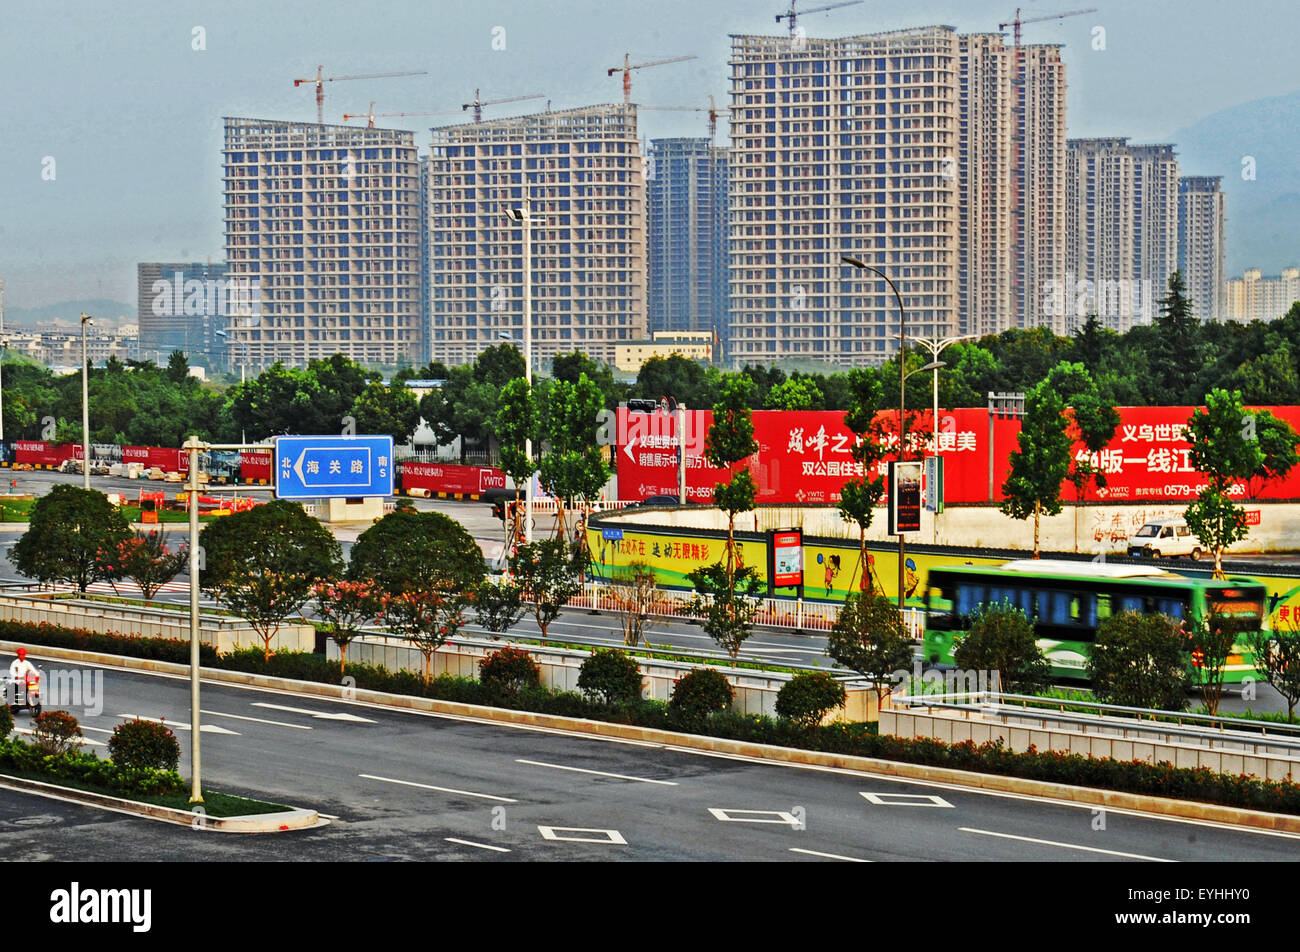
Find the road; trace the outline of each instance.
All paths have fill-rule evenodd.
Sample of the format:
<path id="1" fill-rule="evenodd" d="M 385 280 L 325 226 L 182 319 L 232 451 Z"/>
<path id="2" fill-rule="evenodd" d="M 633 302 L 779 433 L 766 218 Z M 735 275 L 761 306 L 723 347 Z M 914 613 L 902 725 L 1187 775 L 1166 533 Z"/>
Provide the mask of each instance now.
<path id="1" fill-rule="evenodd" d="M 951 861 L 1177 861 L 1231 858 L 1236 862 L 1293 860 L 1300 838 L 1110 811 L 945 785 L 903 782 L 862 772 L 795 767 L 670 747 L 369 706 L 205 682 L 204 773 L 208 787 L 316 809 L 335 818 L 328 826 L 301 833 L 255 837 L 208 833 L 0 790 L 0 850 L 9 860 L 474 860 Z M 133 715 L 161 718 L 175 727 L 188 759 L 188 685 L 184 679 L 107 669 L 100 676 L 102 712 L 73 707 L 91 740 L 104 743 L 113 725 Z M 41 666 L 79 671 L 89 678 L 93 669 L 50 660 Z"/>

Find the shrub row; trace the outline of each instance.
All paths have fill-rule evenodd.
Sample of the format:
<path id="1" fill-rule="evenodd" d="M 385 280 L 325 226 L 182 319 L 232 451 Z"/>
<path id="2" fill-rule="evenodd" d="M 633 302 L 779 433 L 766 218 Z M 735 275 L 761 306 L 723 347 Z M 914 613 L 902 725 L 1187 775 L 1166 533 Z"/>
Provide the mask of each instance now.
<path id="1" fill-rule="evenodd" d="M 557 692 L 534 685 L 511 691 L 497 683 L 442 676 L 426 682 L 414 672 L 391 672 L 375 665 L 347 664 L 345 673 L 362 689 L 565 716 L 591 718 L 646 727 L 687 731 L 730 739 L 1123 791 L 1300 815 L 1300 784 L 1215 773 L 1206 768 L 1177 768 L 1167 763 L 1127 762 L 1046 751 L 1011 752 L 1002 742 L 949 744 L 929 739 L 909 739 L 878 735 L 873 724 L 856 723 L 806 727 L 789 720 L 721 711 L 701 712 L 697 706 L 626 698 L 609 703 L 572 692 Z M 249 648 L 218 657 L 213 651 L 203 662 L 209 666 L 299 680 L 338 684 L 340 675 L 337 663 L 308 652 L 280 652 L 264 660 L 262 650 Z M 87 634 L 41 626 L 0 623 L 0 637 L 35 644 L 61 644 L 82 647 L 74 640 Z M 93 636 L 102 651 L 141 656 L 142 651 L 161 652 L 167 640 L 104 635 Z M 9 756 L 14 740 L 0 754 L 0 767 Z"/>
<path id="2" fill-rule="evenodd" d="M 153 796 L 185 791 L 184 782 L 175 770 L 166 771 L 143 767 L 122 766 L 109 760 L 101 760 L 94 753 L 77 751 L 60 754 L 44 754 L 37 746 L 18 739 L 0 739 L 0 769 L 57 780 L 69 781 L 113 793 Z"/>

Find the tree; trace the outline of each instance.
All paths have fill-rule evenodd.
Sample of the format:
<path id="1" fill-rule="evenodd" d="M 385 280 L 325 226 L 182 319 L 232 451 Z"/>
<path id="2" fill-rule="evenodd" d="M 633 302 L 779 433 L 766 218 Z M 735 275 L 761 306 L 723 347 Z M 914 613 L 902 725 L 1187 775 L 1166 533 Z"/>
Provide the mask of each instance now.
<path id="1" fill-rule="evenodd" d="M 879 704 L 893 672 L 908 669 L 913 657 L 913 644 L 905 629 L 901 614 L 892 599 L 867 591 L 849 594 L 827 639 L 827 652 L 839 665 L 858 672 L 873 683 Z"/>
<path id="2" fill-rule="evenodd" d="M 583 574 L 580 551 L 561 536 L 519 547 L 508 561 L 510 572 L 520 589 L 523 601 L 530 605 L 541 633 L 541 643 L 545 645 L 549 626 L 559 615 L 567 602 L 581 591 Z"/>
<path id="3" fill-rule="evenodd" d="M 1049 679 L 1050 669 L 1036 641 L 1033 625 L 1021 610 L 1006 603 L 986 606 L 974 616 L 974 622 L 968 634 L 960 639 L 953 654 L 958 667 L 968 671 L 997 672 L 997 681 L 1003 691 L 1010 693 L 1028 693 L 1046 685 Z"/>
<path id="4" fill-rule="evenodd" d="M 728 378 L 724 383 L 722 395 L 713 408 L 713 420 L 706 436 L 705 457 L 714 467 L 733 471 L 730 482 L 715 484 L 713 499 L 716 506 L 728 514 L 728 531 L 726 549 L 726 570 L 733 573 L 737 563 L 734 534 L 736 514 L 754 509 L 757 489 L 748 467 L 735 472 L 734 467 L 758 451 L 749 403 L 754 386 L 748 377 L 737 375 Z"/>
<path id="5" fill-rule="evenodd" d="M 607 707 L 619 703 L 628 703 L 640 700 L 644 677 L 637 662 L 619 649 L 596 649 L 581 665 L 577 683 L 580 690 L 591 699 L 600 699 Z"/>
<path id="6" fill-rule="evenodd" d="M 1184 620 L 1182 630 L 1191 653 L 1193 683 L 1198 687 L 1207 710 L 1212 715 L 1217 714 L 1223 690 L 1227 661 L 1236 642 L 1237 636 L 1247 628 L 1240 619 L 1212 612 L 1206 617 L 1189 624 Z"/>
<path id="7" fill-rule="evenodd" d="M 29 527 L 9 553 L 15 567 L 21 574 L 44 583 L 64 581 L 74 583 L 83 595 L 89 584 L 102 578 L 112 577 L 117 567 L 100 559 L 100 553 L 116 551 L 118 545 L 131 538 L 130 526 L 120 510 L 111 504 L 103 493 L 63 483 L 55 485 L 49 493 L 36 501 L 30 512 Z"/>
<path id="8" fill-rule="evenodd" d="M 822 392 L 813 380 L 802 378 L 792 378 L 774 386 L 769 390 L 766 402 L 767 409 L 794 411 L 803 410 L 812 410 L 824 400 Z"/>
<path id="9" fill-rule="evenodd" d="M 1040 523 L 1042 514 L 1057 515 L 1063 510 L 1060 499 L 1061 487 L 1069 471 L 1071 442 L 1067 432 L 1066 407 L 1064 399 L 1046 378 L 1028 392 L 1025 402 L 1025 411 L 1018 439 L 1019 450 L 1010 453 L 1011 469 L 1003 488 L 1004 499 L 999 508 L 1004 513 L 1016 519 L 1026 519 L 1032 516 L 1034 521 L 1033 557 L 1038 559 L 1040 552 Z"/>
<path id="10" fill-rule="evenodd" d="M 497 581 L 486 580 L 478 587 L 474 600 L 476 619 L 479 625 L 491 632 L 494 641 L 499 634 L 510 630 L 519 622 L 525 611 L 521 589 L 510 581 Z"/>
<path id="11" fill-rule="evenodd" d="M 104 552 L 102 558 L 107 558 L 114 577 L 130 579 L 140 588 L 143 598 L 149 601 L 166 584 L 176 577 L 186 566 L 189 556 L 187 548 L 183 546 L 174 552 L 168 548 L 159 530 L 135 531 L 133 536 L 118 543 L 115 547 Z"/>
<path id="12" fill-rule="evenodd" d="M 1294 624 L 1288 628 L 1278 627 L 1272 631 L 1256 630 L 1249 635 L 1249 642 L 1253 652 L 1256 671 L 1286 699 L 1288 706 L 1288 721 L 1294 721 L 1294 710 L 1300 699 L 1300 628 Z"/>
<path id="13" fill-rule="evenodd" d="M 317 584 L 312 593 L 317 605 L 318 614 L 324 623 L 331 638 L 340 648 L 340 674 L 346 668 L 346 653 L 349 643 L 356 638 L 365 624 L 380 614 L 380 592 L 372 582 L 338 580 Z"/>
<path id="14" fill-rule="evenodd" d="M 360 535 L 353 547 L 347 576 L 354 581 L 372 580 L 377 589 L 387 626 L 409 638 L 425 657 L 424 679 L 430 680 L 432 654 L 464 626 L 464 614 L 487 573 L 478 544 L 460 524 L 442 513 L 401 508 L 389 513 Z"/>
<path id="15" fill-rule="evenodd" d="M 614 569 L 610 590 L 623 631 L 625 645 L 635 647 L 642 641 L 651 618 L 650 612 L 657 598 L 656 576 L 651 566 L 643 562 L 634 562 L 627 566 Z"/>
<path id="16" fill-rule="evenodd" d="M 848 374 L 850 405 L 844 417 L 847 427 L 859 438 L 852 450 L 856 476 L 843 484 L 838 510 L 842 518 L 856 524 L 859 529 L 859 551 L 858 568 L 861 573 L 860 588 L 864 591 L 871 590 L 866 534 L 873 520 L 875 510 L 885 491 L 885 479 L 877 469 L 886 452 L 876 420 L 881 398 L 881 386 L 878 375 L 866 368 L 855 368 Z"/>
<path id="17" fill-rule="evenodd" d="M 296 502 L 276 500 L 211 522 L 201 531 L 200 540 L 206 566 L 201 576 L 203 590 L 218 597 L 226 607 L 247 619 L 264 643 L 264 658 L 270 659 L 270 643 L 282 622 L 306 603 L 316 585 L 337 576 L 341 567 L 341 549 L 334 536 Z"/>
<path id="18" fill-rule="evenodd" d="M 1199 327 L 1192 308 L 1193 302 L 1186 295 L 1186 288 L 1181 270 L 1175 270 L 1168 278 L 1167 293 L 1159 302 L 1160 312 L 1154 319 L 1155 346 L 1151 351 L 1152 368 L 1161 393 L 1170 403 L 1199 402 L 1200 395 L 1191 392 L 1189 371 L 1198 366 Z"/>
<path id="19" fill-rule="evenodd" d="M 496 433 L 500 448 L 499 465 L 502 471 L 513 480 L 515 488 L 516 510 L 522 491 L 537 470 L 536 460 L 525 453 L 530 440 L 535 444 L 540 443 L 540 420 L 534 392 L 526 380 L 521 377 L 508 382 L 501 392 L 501 405 L 496 418 Z"/>
<path id="20" fill-rule="evenodd" d="M 391 435 L 395 445 L 408 445 L 420 422 L 419 405 L 413 393 L 404 386 L 395 384 L 386 388 L 382 383 L 372 382 L 355 398 L 350 414 L 354 419 L 355 431 L 360 434 L 375 435 Z"/>
<path id="21" fill-rule="evenodd" d="M 721 561 L 695 569 L 687 575 L 687 579 L 696 589 L 685 610 L 686 614 L 702 619 L 702 629 L 735 661 L 744 642 L 752 634 L 754 620 L 758 612 L 765 589 L 753 566 L 728 567 Z"/>
<path id="22" fill-rule="evenodd" d="M 1185 706 L 1189 675 L 1188 668 L 1187 638 L 1176 620 L 1164 615 L 1124 612 L 1105 619 L 1099 627 L 1095 641 L 1085 665 L 1095 695 L 1102 701 L 1126 706 L 1181 711 Z"/>
<path id="23" fill-rule="evenodd" d="M 598 387 L 581 373 L 576 384 L 556 380 L 550 388 L 541 421 L 548 445 L 539 467 L 540 483 L 557 501 L 557 536 L 566 534 L 565 502 L 574 504 L 596 498 L 609 479 L 609 466 L 604 460 L 596 435 L 603 399 Z"/>
<path id="24" fill-rule="evenodd" d="M 1295 449 L 1300 437 L 1290 425 L 1267 411 L 1257 410 L 1245 411 L 1240 392 L 1216 388 L 1206 395 L 1206 409 L 1194 411 L 1188 423 L 1188 438 L 1191 444 L 1190 461 L 1195 469 L 1206 476 L 1207 484 L 1184 515 L 1190 529 L 1206 548 L 1214 552 L 1214 577 L 1223 579 L 1222 556 L 1224 549 L 1247 535 L 1245 510 L 1231 501 L 1230 494 L 1235 482 L 1284 477 L 1300 460 Z"/>

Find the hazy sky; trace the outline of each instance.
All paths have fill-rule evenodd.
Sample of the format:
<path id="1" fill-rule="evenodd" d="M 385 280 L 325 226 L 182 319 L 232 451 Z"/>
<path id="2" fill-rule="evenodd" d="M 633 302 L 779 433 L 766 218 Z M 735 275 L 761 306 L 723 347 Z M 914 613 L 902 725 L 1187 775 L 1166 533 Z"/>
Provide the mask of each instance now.
<path id="1" fill-rule="evenodd" d="M 426 69 L 426 76 L 326 84 L 326 122 L 341 122 L 343 112 L 365 112 L 372 98 L 379 112 L 453 110 L 481 89 L 485 99 L 542 92 L 556 109 L 621 99 L 621 78 L 604 73 L 630 51 L 636 60 L 694 54 L 698 60 L 633 72 L 633 102 L 658 105 L 706 105 L 709 92 L 724 102 L 730 34 L 785 32 L 773 19 L 789 5 L 785 0 L 563 0 L 557 3 L 522 0 L 389 0 L 381 4 L 223 0 L 106 3 L 0 0 L 5 6 L 0 38 L 0 268 L 9 306 L 27 307 L 90 296 L 133 302 L 137 261 L 219 259 L 223 258 L 221 156 L 223 115 L 315 121 L 314 91 L 291 83 L 325 65 L 326 76 Z M 1123 135 L 1151 142 L 1224 107 L 1296 90 L 1295 45 L 1300 32 L 1300 6 L 1290 0 L 1022 0 L 1025 17 L 1097 5 L 1098 12 L 1025 26 L 1025 42 L 1062 42 L 1067 66 L 1070 136 Z M 869 0 L 861 4 L 801 18 L 810 36 L 847 35 L 942 23 L 966 32 L 992 32 L 1015 12 L 1015 2 Z M 691 113 L 643 112 L 641 130 L 646 137 L 707 134 L 705 118 Z M 459 120 L 443 119 L 384 120 L 387 126 L 417 130 L 416 144 L 426 151 L 428 126 Z M 546 107 L 541 100 L 486 111 L 500 117 Z M 498 28 L 504 28 L 505 50 L 492 49 Z M 1104 29 L 1104 49 L 1093 49 L 1098 26 Z M 810 9 L 829 0 L 805 0 Z"/>

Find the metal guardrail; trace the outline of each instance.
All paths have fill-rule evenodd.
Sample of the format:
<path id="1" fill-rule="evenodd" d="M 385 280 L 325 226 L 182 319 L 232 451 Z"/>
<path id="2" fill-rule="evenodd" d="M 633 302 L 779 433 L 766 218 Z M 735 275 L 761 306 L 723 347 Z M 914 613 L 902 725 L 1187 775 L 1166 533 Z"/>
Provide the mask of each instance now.
<path id="1" fill-rule="evenodd" d="M 1211 749 L 1215 749 L 1215 742 L 1284 749 L 1291 756 L 1300 757 L 1300 730 L 1294 725 L 1285 725 L 1269 722 L 1102 704 L 1098 702 L 1080 702 L 995 692 L 961 692 L 952 694 L 891 696 L 891 706 L 911 709 L 930 707 L 1003 718 L 1013 717 L 1057 722 L 1095 728 L 1097 733 L 1119 730 L 1121 739 L 1130 739 L 1130 731 L 1146 735 L 1155 734 L 1196 740 Z M 1065 707 L 1083 707 L 1135 716 L 1107 716 L 1103 713 L 1092 715 L 1065 712 Z M 1202 728 L 1183 726 L 1179 718 L 1211 721 L 1212 725 Z M 1026 703 L 1043 703 L 1057 710 L 1030 710 Z M 1002 703 L 1006 700 L 1023 702 L 1020 706 Z"/>

